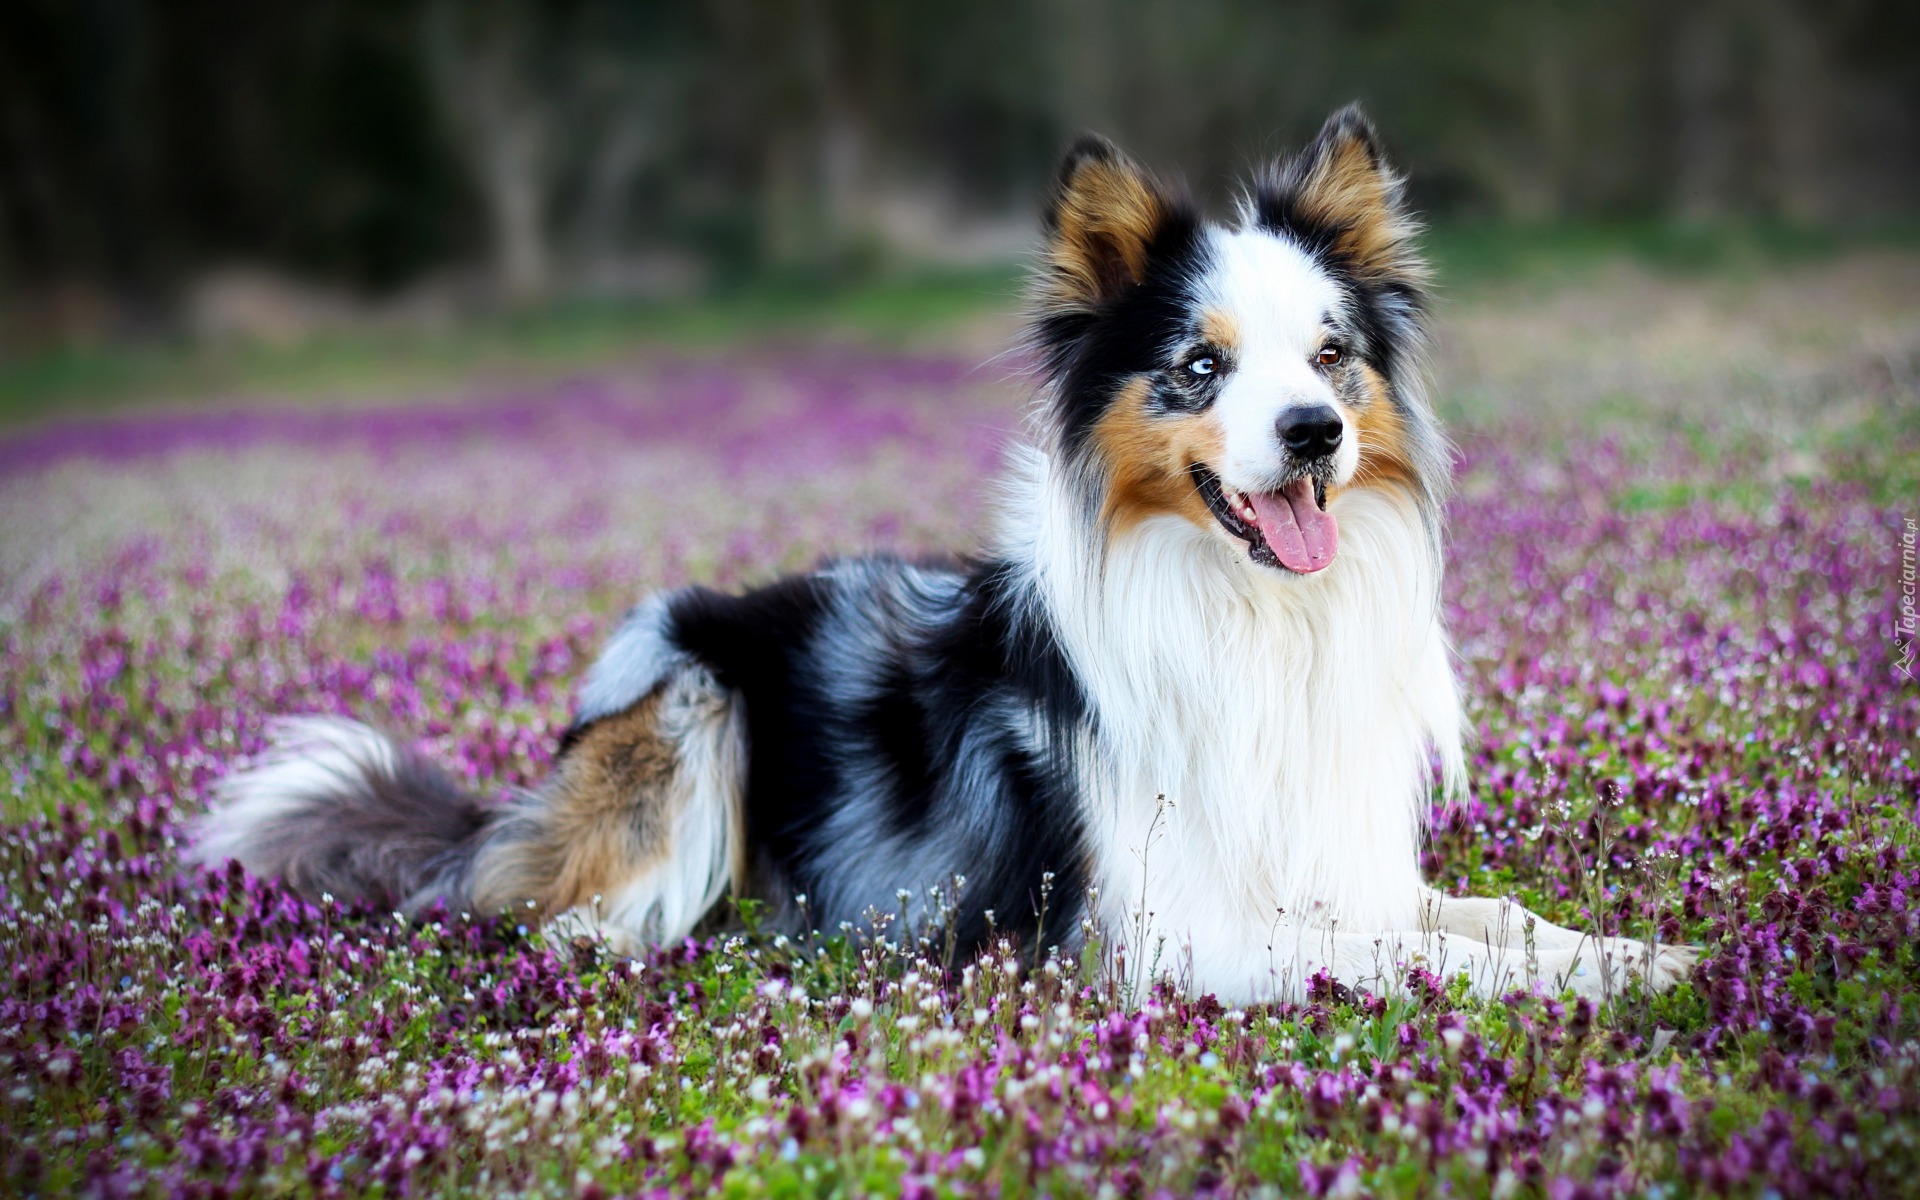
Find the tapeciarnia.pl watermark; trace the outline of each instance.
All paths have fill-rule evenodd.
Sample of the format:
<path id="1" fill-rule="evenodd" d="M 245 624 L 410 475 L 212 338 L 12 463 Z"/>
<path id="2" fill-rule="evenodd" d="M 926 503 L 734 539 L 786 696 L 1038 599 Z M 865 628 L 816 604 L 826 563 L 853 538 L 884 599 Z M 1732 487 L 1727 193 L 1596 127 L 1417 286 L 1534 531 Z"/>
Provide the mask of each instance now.
<path id="1" fill-rule="evenodd" d="M 1910 680 L 1916 679 L 1916 643 L 1920 638 L 1920 620 L 1916 616 L 1916 543 L 1920 538 L 1920 522 L 1908 517 L 1904 522 L 1901 540 L 1900 602 L 1894 630 L 1895 669 Z"/>

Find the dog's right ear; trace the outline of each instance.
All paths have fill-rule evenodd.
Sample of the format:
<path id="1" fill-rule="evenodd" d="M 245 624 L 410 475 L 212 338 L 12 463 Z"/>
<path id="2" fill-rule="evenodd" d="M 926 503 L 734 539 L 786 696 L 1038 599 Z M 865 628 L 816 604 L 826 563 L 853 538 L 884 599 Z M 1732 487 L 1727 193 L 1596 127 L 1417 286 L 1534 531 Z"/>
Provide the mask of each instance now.
<path id="1" fill-rule="evenodd" d="M 1178 207 L 1143 170 L 1106 139 L 1087 133 L 1078 140 L 1063 159 L 1050 193 L 1046 210 L 1047 268 L 1041 287 L 1046 301 L 1068 306 L 1092 306 L 1119 296 L 1144 280 L 1150 247 L 1157 233 L 1174 215 Z"/>

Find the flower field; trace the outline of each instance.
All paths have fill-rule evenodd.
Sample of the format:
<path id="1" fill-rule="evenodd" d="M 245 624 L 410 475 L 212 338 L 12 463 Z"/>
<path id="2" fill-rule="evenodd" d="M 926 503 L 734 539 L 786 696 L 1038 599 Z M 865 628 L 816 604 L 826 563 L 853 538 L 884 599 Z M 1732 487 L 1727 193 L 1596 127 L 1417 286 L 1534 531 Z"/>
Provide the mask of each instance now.
<path id="1" fill-rule="evenodd" d="M 1426 975 L 1406 998 L 1356 995 L 1328 979 L 1305 1006 L 1227 1010 L 1207 997 L 1126 995 L 1072 958 L 1025 964 L 1010 946 L 972 962 L 917 929 L 772 939 L 745 912 L 715 935 L 626 961 L 494 915 L 447 912 L 419 924 L 343 903 L 307 904 L 267 881 L 180 866 L 181 825 L 278 713 L 340 712 L 405 732 L 482 789 L 500 792 L 544 773 L 582 670 L 623 610 L 648 589 L 693 580 L 733 585 L 864 547 L 963 551 L 978 542 L 1024 394 L 1008 368 L 928 351 L 754 349 L 598 366 L 566 379 L 337 408 L 231 400 L 0 432 L 0 749 L 7 816 L 0 856 L 0 1193 L 19 1195 L 1158 1195 L 1912 1195 L 1920 1151 L 1920 695 L 1896 640 L 1903 536 L 1920 513 L 1920 273 L 1909 259 L 1668 286 L 1637 277 L 1456 302 L 1442 330 L 1442 404 L 1461 447 L 1447 601 L 1474 725 L 1471 801 L 1435 815 L 1429 876 L 1450 890 L 1512 894 L 1555 921 L 1704 946 L 1691 984 L 1594 1008 L 1538 994 L 1485 1005 Z"/>

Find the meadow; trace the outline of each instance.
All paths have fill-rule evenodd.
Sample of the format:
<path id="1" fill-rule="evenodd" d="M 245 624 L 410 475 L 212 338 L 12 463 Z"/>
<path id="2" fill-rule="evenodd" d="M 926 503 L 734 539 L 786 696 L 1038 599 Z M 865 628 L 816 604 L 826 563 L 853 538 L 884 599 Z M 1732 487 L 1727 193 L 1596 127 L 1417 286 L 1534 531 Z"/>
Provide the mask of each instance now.
<path id="1" fill-rule="evenodd" d="M 1405 996 L 1359 995 L 1326 978 L 1304 1005 L 1227 1009 L 1209 997 L 1126 992 L 1081 958 L 1008 945 L 968 960 L 931 929 L 826 930 L 798 940 L 759 933 L 750 905 L 704 936 L 630 961 L 499 914 L 441 912 L 419 922 L 180 862 L 182 827 L 277 714 L 344 713 L 401 731 L 494 795 L 544 774 L 582 670 L 622 612 L 648 589 L 690 581 L 743 585 L 842 551 L 968 551 L 992 513 L 992 480 L 1029 396 L 989 282 L 953 302 L 868 301 L 835 308 L 831 331 L 783 309 L 778 322 L 653 327 L 636 351 L 616 324 L 515 362 L 454 371 L 375 348 L 318 379 L 293 356 L 215 374 L 155 360 L 22 385 L 9 412 L 113 393 L 111 411 L 46 417 L 0 429 L 0 804 L 0 1193 L 34 1196 L 836 1195 L 1787 1196 L 1911 1194 L 1920 1146 L 1920 675 L 1896 630 L 1920 490 L 1920 254 L 1879 246 L 1714 257 L 1679 268 L 1609 251 L 1457 272 L 1441 303 L 1435 394 L 1459 446 L 1446 603 L 1475 732 L 1470 800 L 1434 810 L 1428 875 L 1451 890 L 1510 894 L 1557 922 L 1704 946 L 1696 977 L 1667 995 L 1624 994 L 1601 1008 L 1539 992 L 1481 1004 L 1448 979 L 1416 973 Z M 129 370 L 178 393 L 159 405 L 121 396 Z"/>

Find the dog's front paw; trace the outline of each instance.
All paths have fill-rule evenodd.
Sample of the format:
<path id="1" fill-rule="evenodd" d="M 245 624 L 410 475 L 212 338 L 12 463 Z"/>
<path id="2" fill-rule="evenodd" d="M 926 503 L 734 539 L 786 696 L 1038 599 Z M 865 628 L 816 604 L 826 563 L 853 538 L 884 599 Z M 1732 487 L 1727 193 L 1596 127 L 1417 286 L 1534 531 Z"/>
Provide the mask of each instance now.
<path id="1" fill-rule="evenodd" d="M 1648 989 L 1657 992 L 1667 990 L 1691 977 L 1703 952 L 1703 948 L 1698 946 L 1665 944 L 1657 946 L 1645 974 L 1645 982 Z"/>
<path id="2" fill-rule="evenodd" d="M 1566 953 L 1566 960 L 1545 973 L 1555 976 L 1554 982 L 1573 991 L 1576 995 L 1597 1001 L 1611 1000 L 1621 994 L 1630 982 L 1639 981 L 1651 992 L 1666 991 L 1690 976 L 1702 951 L 1698 947 L 1679 945 L 1651 945 L 1631 938 L 1601 938 L 1588 940 L 1581 947 Z"/>

